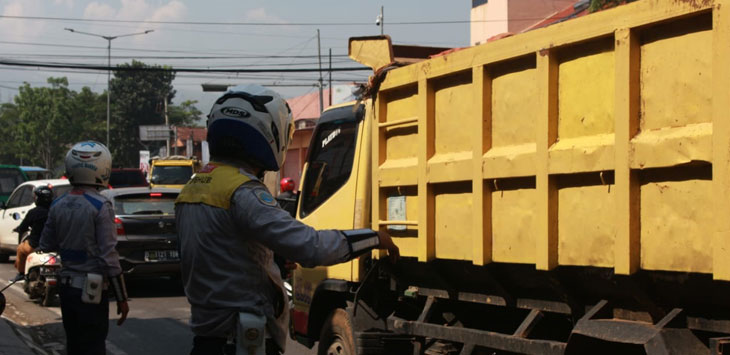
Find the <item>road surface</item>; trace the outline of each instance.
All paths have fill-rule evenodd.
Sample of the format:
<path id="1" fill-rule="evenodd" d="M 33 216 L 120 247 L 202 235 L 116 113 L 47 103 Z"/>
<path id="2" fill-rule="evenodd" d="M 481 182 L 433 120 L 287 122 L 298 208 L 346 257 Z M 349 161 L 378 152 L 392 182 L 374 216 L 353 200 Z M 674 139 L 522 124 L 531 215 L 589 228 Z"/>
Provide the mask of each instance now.
<path id="1" fill-rule="evenodd" d="M 163 355 L 173 355 L 188 354 L 192 346 L 193 335 L 187 324 L 190 314 L 189 306 L 183 292 L 181 285 L 169 279 L 148 279 L 128 280 L 127 285 L 130 298 L 130 313 L 126 322 L 121 326 L 116 326 L 116 304 L 112 302 L 110 306 L 110 319 L 109 334 L 107 338 L 107 354 L 112 355 L 142 355 L 146 354 Z M 8 302 L 7 307 L 3 315 L 21 327 L 21 331 L 27 340 L 31 340 L 35 351 L 39 354 L 67 355 L 64 349 L 65 339 L 58 299 L 53 307 L 42 307 L 37 303 L 28 299 L 22 288 L 22 283 L 17 283 L 4 292 Z M 5 286 L 16 273 L 13 267 L 13 257 L 9 263 L 0 263 L 0 285 Z M 291 340 L 287 344 L 287 354 L 304 355 L 316 354 L 316 348 L 311 350 Z"/>

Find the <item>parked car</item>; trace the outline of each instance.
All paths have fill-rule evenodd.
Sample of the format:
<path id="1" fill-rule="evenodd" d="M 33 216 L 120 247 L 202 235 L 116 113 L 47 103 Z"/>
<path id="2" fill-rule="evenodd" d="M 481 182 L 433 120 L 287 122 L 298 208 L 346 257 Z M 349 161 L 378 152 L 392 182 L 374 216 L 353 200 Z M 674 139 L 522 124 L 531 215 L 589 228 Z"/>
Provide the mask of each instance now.
<path id="1" fill-rule="evenodd" d="M 140 275 L 153 276 L 178 276 L 180 272 L 179 267 L 179 252 L 174 213 L 174 202 L 181 190 L 176 188 L 157 188 L 131 187 L 105 190 L 100 193 L 106 197 L 112 202 L 115 214 L 116 233 L 118 240 L 117 247 L 120 257 L 120 263 L 125 274 L 132 276 Z"/>
<path id="2" fill-rule="evenodd" d="M 15 255 L 16 249 L 21 237 L 12 230 L 20 225 L 27 212 L 31 209 L 35 207 L 32 190 L 36 187 L 41 186 L 50 186 L 54 192 L 54 197 L 58 197 L 69 191 L 72 188 L 67 179 L 51 179 L 49 180 L 33 180 L 25 182 L 16 187 L 10 196 L 7 202 L 0 202 L 0 262 L 6 262 L 10 255 Z"/>
<path id="3" fill-rule="evenodd" d="M 11 194 L 17 186 L 26 181 L 29 180 L 28 177 L 22 170 L 19 166 L 15 165 L 0 165 L 0 202 L 6 202 Z"/>
<path id="4" fill-rule="evenodd" d="M 133 168 L 113 168 L 110 176 L 109 185 L 111 188 L 134 187 L 145 187 L 150 186 L 146 178 L 144 173 L 141 169 Z"/>

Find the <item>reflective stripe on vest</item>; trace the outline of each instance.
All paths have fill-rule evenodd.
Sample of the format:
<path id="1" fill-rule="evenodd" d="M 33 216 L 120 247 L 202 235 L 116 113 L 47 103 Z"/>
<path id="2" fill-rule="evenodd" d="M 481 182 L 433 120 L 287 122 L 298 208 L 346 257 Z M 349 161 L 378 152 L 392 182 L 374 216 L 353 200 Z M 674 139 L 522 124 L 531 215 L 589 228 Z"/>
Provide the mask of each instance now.
<path id="1" fill-rule="evenodd" d="M 231 198 L 236 189 L 243 184 L 251 180 L 236 167 L 215 162 L 211 162 L 193 176 L 189 182 L 184 187 L 174 203 L 202 203 L 208 205 L 225 209 L 229 208 Z"/>

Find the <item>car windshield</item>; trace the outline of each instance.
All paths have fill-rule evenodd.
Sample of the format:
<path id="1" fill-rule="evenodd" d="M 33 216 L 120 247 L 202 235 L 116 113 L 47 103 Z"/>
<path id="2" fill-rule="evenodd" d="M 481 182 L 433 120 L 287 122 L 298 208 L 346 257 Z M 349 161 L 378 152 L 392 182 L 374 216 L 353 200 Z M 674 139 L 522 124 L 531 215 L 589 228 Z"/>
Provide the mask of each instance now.
<path id="1" fill-rule="evenodd" d="M 144 176 L 141 171 L 137 170 L 121 170 L 119 171 L 112 171 L 109 182 L 109 186 L 110 185 L 115 188 L 126 187 L 147 186 L 147 182 Z"/>
<path id="2" fill-rule="evenodd" d="M 177 194 L 165 193 L 158 193 L 152 192 L 150 193 L 123 195 L 114 197 L 114 204 L 115 214 L 120 215 L 170 215 L 174 214 L 174 204 Z"/>
<path id="3" fill-rule="evenodd" d="M 14 189 L 24 181 L 22 174 L 18 169 L 8 168 L 0 168 L 0 195 L 8 195 L 13 192 Z"/>
<path id="4" fill-rule="evenodd" d="M 155 166 L 153 170 L 152 179 L 153 183 L 158 184 L 184 184 L 188 182 L 193 173 L 192 166 Z"/>

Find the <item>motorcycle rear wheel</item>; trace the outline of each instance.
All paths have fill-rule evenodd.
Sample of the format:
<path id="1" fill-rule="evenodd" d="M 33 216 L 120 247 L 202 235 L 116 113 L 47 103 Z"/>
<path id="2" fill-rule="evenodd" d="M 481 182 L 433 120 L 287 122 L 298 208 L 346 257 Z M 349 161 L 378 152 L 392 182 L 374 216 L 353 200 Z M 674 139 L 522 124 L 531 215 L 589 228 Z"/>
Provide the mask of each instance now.
<path id="1" fill-rule="evenodd" d="M 28 273 L 24 289 L 26 289 L 30 299 L 34 299 L 38 298 L 43 295 L 36 291 L 37 287 L 33 284 L 39 282 L 39 273 L 37 269 L 31 269 Z"/>
<path id="2" fill-rule="evenodd" d="M 43 295 L 41 301 L 41 305 L 44 307 L 48 307 L 52 305 L 55 299 L 55 293 L 51 287 L 46 286 L 44 289 Z"/>

